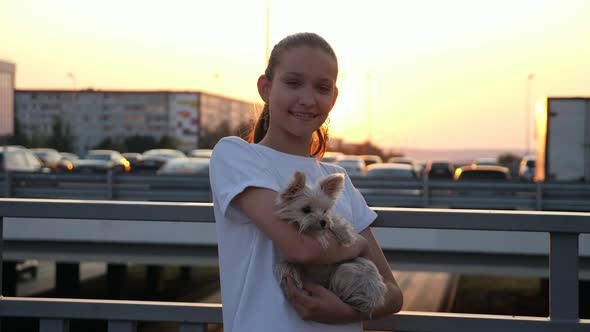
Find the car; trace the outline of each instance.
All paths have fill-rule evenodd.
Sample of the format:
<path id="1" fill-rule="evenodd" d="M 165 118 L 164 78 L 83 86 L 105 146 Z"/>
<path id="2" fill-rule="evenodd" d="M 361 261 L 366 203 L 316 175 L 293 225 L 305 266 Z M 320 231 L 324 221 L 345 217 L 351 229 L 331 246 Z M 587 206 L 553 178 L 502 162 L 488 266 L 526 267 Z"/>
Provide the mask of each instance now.
<path id="1" fill-rule="evenodd" d="M 49 171 L 43 164 L 31 151 L 24 147 L 20 146 L 16 146 L 0 146 L 0 171 L 21 172 L 45 172 Z"/>
<path id="2" fill-rule="evenodd" d="M 61 154 L 62 158 L 63 159 L 67 160 L 73 163 L 80 159 L 79 156 L 73 153 L 67 152 L 58 152 Z"/>
<path id="3" fill-rule="evenodd" d="M 509 181 L 511 178 L 509 169 L 507 167 L 490 165 L 470 165 L 468 166 L 463 166 L 456 169 L 454 176 L 454 180 L 459 181 Z"/>
<path id="4" fill-rule="evenodd" d="M 211 157 L 213 150 L 211 149 L 194 149 L 190 151 L 188 155 L 189 157 L 200 158 L 211 158 Z"/>
<path id="5" fill-rule="evenodd" d="M 352 155 L 346 155 L 339 157 L 335 164 L 344 168 L 348 175 L 352 177 L 357 177 L 364 176 L 366 167 L 364 161 L 360 156 Z"/>
<path id="6" fill-rule="evenodd" d="M 63 158 L 62 154 L 56 150 L 51 148 L 33 148 L 29 150 L 42 162 L 44 166 L 48 168 L 54 172 L 67 172 L 73 170 L 73 162 Z"/>
<path id="7" fill-rule="evenodd" d="M 479 158 L 473 161 L 472 165 L 487 166 L 485 165 L 492 166 L 499 166 L 497 159 L 489 157 L 485 157 L 483 158 Z"/>
<path id="8" fill-rule="evenodd" d="M 168 161 L 155 173 L 158 175 L 202 175 L 208 177 L 209 171 L 210 159 L 206 158 L 187 157 L 185 158 L 175 158 Z"/>
<path id="9" fill-rule="evenodd" d="M 386 161 L 389 163 L 407 164 L 410 165 L 414 166 L 415 165 L 415 161 L 413 159 L 405 157 L 391 157 Z"/>
<path id="10" fill-rule="evenodd" d="M 110 171 L 117 172 L 130 172 L 130 162 L 122 156 L 118 151 L 112 150 L 89 150 L 85 158 L 77 161 L 74 166 L 75 171 L 84 173 L 91 172 L 106 172 Z"/>
<path id="11" fill-rule="evenodd" d="M 426 163 L 424 173 L 431 179 L 447 179 L 452 180 L 455 172 L 455 168 L 450 161 L 436 160 L 438 161 L 430 160 Z"/>
<path id="12" fill-rule="evenodd" d="M 144 152 L 142 156 L 143 160 L 141 167 L 141 169 L 150 170 L 158 170 L 169 160 L 177 158 L 185 158 L 187 157 L 182 151 L 174 149 L 152 149 Z"/>
<path id="13" fill-rule="evenodd" d="M 134 171 L 142 167 L 143 160 L 143 156 L 141 153 L 125 152 L 127 153 L 122 153 L 123 157 L 129 161 L 130 165 L 131 171 Z"/>
<path id="14" fill-rule="evenodd" d="M 536 156 L 534 155 L 528 155 L 523 157 L 520 163 L 519 170 L 518 174 L 521 179 L 525 181 L 533 181 L 534 179 L 536 168 Z"/>
<path id="15" fill-rule="evenodd" d="M 330 152 L 325 152 L 321 160 L 321 162 L 328 163 L 334 164 L 340 157 L 344 156 L 344 153 L 340 152 L 334 152 L 328 151 Z"/>
<path id="16" fill-rule="evenodd" d="M 417 175 L 414 169 L 411 165 L 398 163 L 379 163 L 367 166 L 366 175 L 367 178 L 394 179 L 406 179 L 411 180 L 417 178 Z"/>
<path id="17" fill-rule="evenodd" d="M 377 155 L 361 155 L 361 158 L 365 161 L 365 165 L 368 166 L 378 163 L 383 163 L 383 161 L 381 157 Z"/>

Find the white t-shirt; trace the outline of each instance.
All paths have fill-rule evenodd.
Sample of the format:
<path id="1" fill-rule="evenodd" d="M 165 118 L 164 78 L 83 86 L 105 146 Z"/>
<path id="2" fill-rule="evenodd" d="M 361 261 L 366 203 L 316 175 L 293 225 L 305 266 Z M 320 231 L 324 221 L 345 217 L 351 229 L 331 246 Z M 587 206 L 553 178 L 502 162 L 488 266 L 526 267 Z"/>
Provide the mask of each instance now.
<path id="1" fill-rule="evenodd" d="M 279 284 L 273 274 L 273 265 L 281 259 L 278 250 L 270 239 L 247 217 L 231 204 L 233 198 L 248 187 L 259 187 L 279 191 L 287 186 L 297 169 L 306 173 L 308 183 L 311 184 L 332 173 L 345 173 L 344 169 L 335 165 L 318 162 L 316 158 L 286 154 L 262 145 L 250 144 L 238 137 L 226 137 L 218 142 L 213 151 L 210 166 L 210 178 L 213 197 L 218 243 L 224 330 L 228 332 L 248 331 L 263 332 L 280 331 L 333 332 L 362 331 L 361 323 L 341 325 L 330 325 L 302 320 L 284 296 Z M 335 205 L 336 212 L 352 222 L 356 231 L 360 232 L 370 225 L 376 217 L 376 213 L 369 208 L 360 193 L 346 175 L 345 188 Z"/>

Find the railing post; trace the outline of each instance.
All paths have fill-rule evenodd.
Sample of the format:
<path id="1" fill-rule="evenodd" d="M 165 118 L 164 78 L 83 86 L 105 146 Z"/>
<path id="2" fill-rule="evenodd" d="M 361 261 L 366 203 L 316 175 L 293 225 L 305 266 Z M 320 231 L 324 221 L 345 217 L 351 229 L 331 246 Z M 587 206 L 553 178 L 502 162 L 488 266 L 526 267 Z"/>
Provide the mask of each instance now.
<path id="1" fill-rule="evenodd" d="M 3 263 L 4 265 L 3 258 L 3 221 L 4 217 L 0 215 L 0 300 L 2 297 L 3 291 L 3 275 L 4 271 L 3 270 Z M 0 328 L 1 330 L 1 325 Z"/>
<path id="2" fill-rule="evenodd" d="M 203 323 L 197 323 L 199 324 L 191 323 L 180 323 L 179 326 L 179 332 L 206 332 L 207 330 L 207 324 Z"/>
<path id="3" fill-rule="evenodd" d="M 562 320 L 577 321 L 579 318 L 578 286 L 579 234 L 575 233 L 558 233 L 550 232 L 549 267 L 550 271 L 549 284 L 549 312 L 551 320 Z"/>
<path id="4" fill-rule="evenodd" d="M 110 332 L 135 332 L 137 328 L 137 326 L 136 322 L 132 321 L 113 321 L 109 320 L 108 322 L 108 326 L 107 331 Z"/>
<path id="5" fill-rule="evenodd" d="M 62 319 L 40 319 L 39 322 L 39 328 L 40 332 L 68 332 L 69 330 L 69 321 Z"/>
<path id="6" fill-rule="evenodd" d="M 113 199 L 113 170 L 111 169 L 110 168 L 107 172 L 107 199 L 109 200 Z"/>
<path id="7" fill-rule="evenodd" d="M 543 210 L 543 193 L 542 182 L 538 181 L 540 182 L 536 182 L 536 206 L 536 210 L 540 211 Z"/>
<path id="8" fill-rule="evenodd" d="M 424 174 L 426 175 L 423 175 L 423 207 L 426 208 L 430 207 L 430 198 L 429 179 L 428 174 Z"/>
<path id="9" fill-rule="evenodd" d="M 7 171 L 5 173 L 5 197 L 9 198 L 12 197 L 12 185 L 11 180 L 12 176 L 11 172 Z"/>

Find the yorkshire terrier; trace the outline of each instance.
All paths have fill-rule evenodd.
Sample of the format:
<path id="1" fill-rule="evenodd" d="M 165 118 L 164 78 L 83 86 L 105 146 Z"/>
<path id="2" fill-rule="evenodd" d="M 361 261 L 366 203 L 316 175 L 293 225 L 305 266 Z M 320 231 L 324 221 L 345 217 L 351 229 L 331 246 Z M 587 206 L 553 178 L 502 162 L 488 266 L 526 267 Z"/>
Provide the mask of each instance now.
<path id="1" fill-rule="evenodd" d="M 338 197 L 344 188 L 344 175 L 340 173 L 328 176 L 313 186 L 306 185 L 306 177 L 303 172 L 297 171 L 287 188 L 280 192 L 276 206 L 276 215 L 280 218 L 297 226 L 300 233 L 308 233 L 315 237 L 324 248 L 328 247 L 328 236 L 333 236 L 342 245 L 347 246 L 353 243 L 359 235 L 355 232 L 351 223 L 335 213 L 333 207 Z M 374 263 L 367 259 L 358 257 L 350 261 L 327 265 L 307 265 L 295 264 L 284 261 L 277 263 L 274 268 L 275 275 L 284 289 L 284 277 L 290 276 L 298 288 L 303 289 L 303 280 L 308 280 L 320 284 L 334 293 L 342 300 L 350 305 L 358 311 L 371 313 L 374 309 L 384 303 L 384 296 L 386 288 L 383 279 Z"/>

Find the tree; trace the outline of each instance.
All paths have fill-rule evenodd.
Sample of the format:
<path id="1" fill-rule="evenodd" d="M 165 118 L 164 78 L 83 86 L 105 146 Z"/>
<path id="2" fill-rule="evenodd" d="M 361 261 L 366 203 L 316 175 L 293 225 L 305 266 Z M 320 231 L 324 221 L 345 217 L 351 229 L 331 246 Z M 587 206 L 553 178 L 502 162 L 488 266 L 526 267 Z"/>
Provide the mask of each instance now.
<path id="1" fill-rule="evenodd" d="M 160 139 L 157 144 L 158 149 L 159 148 L 176 149 L 178 145 L 178 144 L 175 138 L 172 137 L 167 135 L 163 135 Z"/>
<path id="2" fill-rule="evenodd" d="M 148 150 L 156 148 L 157 144 L 156 139 L 152 136 L 136 135 L 127 137 L 124 141 L 125 151 L 130 152 L 139 152 L 141 153 Z"/>
<path id="3" fill-rule="evenodd" d="M 17 118 L 15 118 L 14 121 L 14 131 L 13 135 L 8 137 L 8 141 L 7 141 L 9 145 L 16 145 L 29 146 L 30 142 L 28 138 L 23 132 L 19 122 Z"/>
<path id="4" fill-rule="evenodd" d="M 124 147 L 122 143 L 114 140 L 110 137 L 105 137 L 100 143 L 96 145 L 93 149 L 103 149 L 110 150 L 123 151 Z"/>
<path id="5" fill-rule="evenodd" d="M 505 154 L 501 154 L 498 158 L 498 163 L 504 165 L 518 164 L 520 162 L 520 158 L 517 156 L 511 153 L 503 153 Z"/>
<path id="6" fill-rule="evenodd" d="M 206 127 L 202 127 L 201 136 L 199 142 L 199 148 L 208 149 L 212 149 L 219 140 L 224 137 L 233 135 L 229 123 L 227 120 L 223 120 L 216 128 L 210 129 Z"/>
<path id="7" fill-rule="evenodd" d="M 52 136 L 48 137 L 47 146 L 55 149 L 59 151 L 69 152 L 73 151 L 73 136 L 70 129 L 69 125 L 67 123 L 64 127 L 61 117 L 55 117 L 52 127 Z"/>

